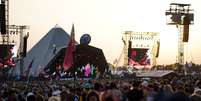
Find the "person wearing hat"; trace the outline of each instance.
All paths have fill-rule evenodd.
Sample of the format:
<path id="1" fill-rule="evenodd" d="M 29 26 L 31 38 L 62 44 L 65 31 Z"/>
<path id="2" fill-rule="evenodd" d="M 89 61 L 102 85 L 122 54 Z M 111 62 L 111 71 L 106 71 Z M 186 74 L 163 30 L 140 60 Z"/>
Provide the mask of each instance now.
<path id="1" fill-rule="evenodd" d="M 201 89 L 199 88 L 195 88 L 193 93 L 190 97 L 191 101 L 201 101 Z"/>
<path id="2" fill-rule="evenodd" d="M 169 101 L 192 101 L 190 99 L 186 94 L 184 88 L 184 84 L 181 80 L 177 80 L 176 82 L 175 89 L 176 89 L 174 94 L 168 99 L 166 100 Z"/>
<path id="3" fill-rule="evenodd" d="M 35 97 L 34 93 L 30 92 L 27 94 L 27 101 L 36 101 L 36 97 Z"/>
<path id="4" fill-rule="evenodd" d="M 141 82 L 139 81 L 135 81 L 132 83 L 132 87 L 129 89 L 131 89 L 128 94 L 127 96 L 129 101 L 142 101 L 143 97 L 143 92 L 141 88 L 139 87 Z"/>

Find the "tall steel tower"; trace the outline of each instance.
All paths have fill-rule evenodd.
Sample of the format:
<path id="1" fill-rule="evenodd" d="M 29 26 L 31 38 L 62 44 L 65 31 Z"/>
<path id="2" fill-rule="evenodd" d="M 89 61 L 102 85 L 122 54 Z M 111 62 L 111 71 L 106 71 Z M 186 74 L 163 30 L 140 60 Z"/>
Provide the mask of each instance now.
<path id="1" fill-rule="evenodd" d="M 167 22 L 167 25 L 176 25 L 176 28 L 177 26 L 179 32 L 178 37 L 178 50 L 177 63 L 181 64 L 179 65 L 184 65 L 184 55 L 185 55 L 184 51 L 184 47 L 185 43 L 189 42 L 188 41 L 189 35 L 189 25 L 193 24 L 194 22 L 194 16 L 192 8 L 191 10 L 190 7 L 192 5 L 188 4 L 172 3 L 171 2 L 170 7 L 168 11 L 167 9 L 165 13 L 168 18 L 169 18 Z"/>
<path id="2" fill-rule="evenodd" d="M 0 23 L 1 27 L 0 30 L 1 28 L 2 42 L 4 44 L 9 44 L 9 28 L 8 30 L 9 22 L 9 0 L 1 0 L 0 7 L 1 11 L 0 9 Z"/>
<path id="3" fill-rule="evenodd" d="M 8 0 L 0 0 L 0 67 L 6 67 L 8 65 L 12 65 L 10 64 L 11 62 L 10 60 L 9 62 L 10 55 L 11 57 L 11 53 L 10 49 L 14 46 L 11 44 L 10 45 L 9 38 L 9 32 L 8 28 L 9 24 L 9 7 L 8 3 L 9 4 Z"/>

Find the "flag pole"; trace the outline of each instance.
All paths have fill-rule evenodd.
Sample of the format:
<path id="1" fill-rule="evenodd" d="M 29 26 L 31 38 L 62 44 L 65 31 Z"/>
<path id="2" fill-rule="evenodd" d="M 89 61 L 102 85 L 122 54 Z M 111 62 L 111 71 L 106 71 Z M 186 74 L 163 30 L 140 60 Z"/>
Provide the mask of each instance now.
<path id="1" fill-rule="evenodd" d="M 75 72 L 75 66 L 76 68 L 75 63 L 75 52 L 76 48 L 75 43 L 75 35 L 74 24 L 72 24 L 72 26 L 70 38 L 70 42 L 68 42 L 66 49 L 64 60 L 63 64 L 64 70 L 68 70 L 69 68 L 73 68 L 73 70 L 69 73 L 72 73 L 73 77 L 74 81 L 73 79 L 74 85 L 75 86 L 76 77 Z"/>
<path id="2" fill-rule="evenodd" d="M 75 63 L 75 50 L 73 53 L 73 67 L 74 79 L 74 87 L 73 87 L 75 91 L 75 88 L 76 78 L 76 74 L 75 71 L 76 73 L 75 66 L 76 68 Z"/>

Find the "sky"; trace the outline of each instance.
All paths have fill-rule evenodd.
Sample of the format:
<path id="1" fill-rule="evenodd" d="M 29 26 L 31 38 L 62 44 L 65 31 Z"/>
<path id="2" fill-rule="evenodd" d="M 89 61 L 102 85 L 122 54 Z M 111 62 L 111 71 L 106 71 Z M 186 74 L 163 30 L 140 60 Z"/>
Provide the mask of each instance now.
<path id="1" fill-rule="evenodd" d="M 169 10 L 169 4 L 173 2 L 186 3 L 191 3 L 195 15 L 194 20 L 194 25 L 190 25 L 190 30 L 189 41 L 186 46 L 186 60 L 201 64 L 201 49 L 200 45 L 201 41 L 201 29 L 200 31 L 201 25 L 201 15 L 200 0 L 10 0 L 10 24 L 23 25 L 30 25 L 29 33 L 30 31 L 30 36 L 28 40 L 28 49 L 30 49 L 52 28 L 58 23 L 67 33 L 70 33 L 71 27 L 73 22 L 75 25 L 75 39 L 79 42 L 81 36 L 86 33 L 90 34 L 92 39 L 90 45 L 95 46 L 102 49 L 108 62 L 112 63 L 117 57 L 118 59 L 123 48 L 122 36 L 125 31 L 144 32 L 160 32 L 160 41 L 161 45 L 159 58 L 157 60 L 157 64 L 171 64 L 176 62 L 177 48 L 177 41 L 178 31 L 176 26 L 166 25 L 166 21 L 165 10 Z"/>

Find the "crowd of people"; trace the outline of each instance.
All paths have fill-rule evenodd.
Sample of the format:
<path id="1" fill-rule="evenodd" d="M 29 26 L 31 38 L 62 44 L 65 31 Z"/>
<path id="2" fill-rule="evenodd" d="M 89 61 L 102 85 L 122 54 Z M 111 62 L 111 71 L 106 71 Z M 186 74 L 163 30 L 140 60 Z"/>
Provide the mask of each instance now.
<path id="1" fill-rule="evenodd" d="M 57 81 L 53 80 L 47 81 L 37 81 L 39 80 L 31 81 L 0 81 L 0 101 L 201 101 L 201 79 L 199 79 L 199 76 L 195 77 L 189 76 L 182 76 L 184 77 L 164 78 L 145 80 L 140 78 L 130 79 L 116 79 L 105 80 L 107 79 L 99 80 L 80 80 L 72 81 L 74 80 Z"/>

